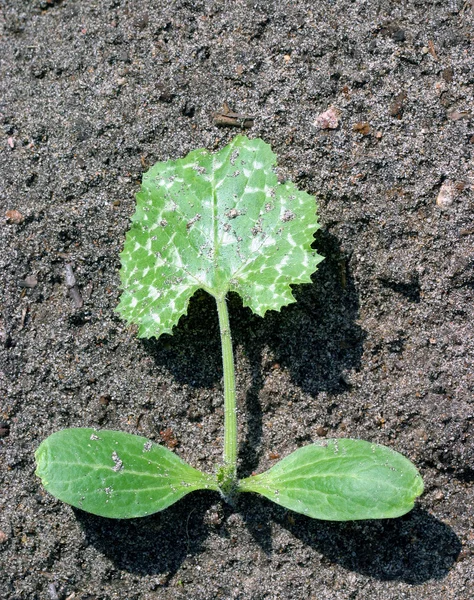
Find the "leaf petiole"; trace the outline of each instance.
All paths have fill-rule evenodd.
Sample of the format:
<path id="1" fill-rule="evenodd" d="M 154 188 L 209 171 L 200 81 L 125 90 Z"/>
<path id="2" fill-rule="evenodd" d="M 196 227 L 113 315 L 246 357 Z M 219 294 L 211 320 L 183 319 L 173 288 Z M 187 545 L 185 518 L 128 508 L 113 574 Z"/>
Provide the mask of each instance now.
<path id="1" fill-rule="evenodd" d="M 217 479 L 223 496 L 227 499 L 231 498 L 237 486 L 237 479 L 236 475 L 237 467 L 237 415 L 234 361 L 226 294 L 215 296 L 217 306 L 222 352 L 224 383 L 224 441 L 223 464 L 218 470 Z"/>

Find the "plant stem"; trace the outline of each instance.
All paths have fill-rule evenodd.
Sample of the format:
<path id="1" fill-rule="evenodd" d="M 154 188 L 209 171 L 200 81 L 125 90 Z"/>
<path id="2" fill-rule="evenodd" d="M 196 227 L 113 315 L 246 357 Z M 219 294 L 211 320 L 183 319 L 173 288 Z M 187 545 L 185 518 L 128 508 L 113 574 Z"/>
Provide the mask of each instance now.
<path id="1" fill-rule="evenodd" d="M 216 296 L 220 332 L 223 364 L 224 384 L 224 440 L 223 465 L 218 474 L 218 480 L 224 496 L 230 497 L 236 486 L 237 454 L 237 415 L 234 361 L 229 319 L 226 301 L 226 295 Z"/>

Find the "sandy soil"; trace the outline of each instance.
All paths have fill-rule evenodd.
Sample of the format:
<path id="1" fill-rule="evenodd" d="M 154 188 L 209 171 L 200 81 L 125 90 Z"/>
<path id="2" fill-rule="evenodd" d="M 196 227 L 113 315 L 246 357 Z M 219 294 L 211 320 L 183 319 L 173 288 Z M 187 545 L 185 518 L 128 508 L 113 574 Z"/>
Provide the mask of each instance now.
<path id="1" fill-rule="evenodd" d="M 10 600 L 209 599 L 439 600 L 471 598 L 474 575 L 473 489 L 474 291 L 474 120 L 473 5 L 462 0 L 181 1 L 123 0 L 5 0 L 1 2 L 0 97 L 0 276 L 1 280 L 0 365 L 0 597 Z M 358 437 L 390 446 L 412 459 L 423 473 L 426 490 L 415 509 L 400 520 L 338 524 L 314 521 L 249 494 L 233 510 L 212 493 L 195 493 L 164 512 L 142 520 L 120 522 L 93 517 L 62 504 L 46 493 L 35 476 L 33 453 L 44 437 L 68 425 L 116 428 L 170 444 L 178 454 L 201 469 L 209 469 L 220 458 L 223 414 L 219 340 L 214 306 L 208 296 L 198 294 L 173 335 L 144 343 L 113 313 L 119 294 L 119 256 L 143 170 L 158 160 L 181 157 L 195 147 L 220 148 L 239 130 L 215 127 L 211 116 L 225 103 L 255 121 L 248 134 L 269 141 L 280 158 L 279 174 L 317 197 L 322 224 L 315 246 L 326 258 L 311 284 L 296 289 L 298 302 L 263 319 L 251 315 L 235 297 L 230 299 L 239 385 L 241 474 L 262 470 L 297 447 L 321 437 Z M 316 117 L 333 106 L 339 127 L 332 129 Z M 67 288 L 65 267 L 71 264 L 78 282 L 75 296 Z"/>

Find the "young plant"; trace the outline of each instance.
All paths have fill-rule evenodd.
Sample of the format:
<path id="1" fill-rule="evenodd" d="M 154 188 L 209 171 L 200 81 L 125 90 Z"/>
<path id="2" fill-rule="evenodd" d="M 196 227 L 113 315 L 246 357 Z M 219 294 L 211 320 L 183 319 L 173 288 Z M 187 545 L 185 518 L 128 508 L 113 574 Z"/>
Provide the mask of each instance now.
<path id="1" fill-rule="evenodd" d="M 137 324 L 139 337 L 148 338 L 171 333 L 196 290 L 202 289 L 215 298 L 221 335 L 224 381 L 224 445 L 222 462 L 211 475 L 195 469 L 169 450 L 142 437 L 121 432 L 78 428 L 60 431 L 45 439 L 36 452 L 37 472 L 47 490 L 62 501 L 104 517 L 125 518 L 144 516 L 164 509 L 188 493 L 200 489 L 214 490 L 230 501 L 240 492 L 256 492 L 287 508 L 314 518 L 339 521 L 399 517 L 413 508 L 415 498 L 423 492 L 423 480 L 410 461 L 390 448 L 360 440 L 334 439 L 320 441 L 298 449 L 264 473 L 239 480 L 237 473 L 237 413 L 233 353 L 226 298 L 229 291 L 238 293 L 247 307 L 260 316 L 294 301 L 290 285 L 308 282 L 322 258 L 310 248 L 318 225 L 314 198 L 289 183 L 278 184 L 274 169 L 276 158 L 268 145 L 261 140 L 239 136 L 215 155 L 203 149 L 193 151 L 183 159 L 157 163 L 145 175 L 121 258 L 122 297 L 116 310 L 130 323 Z"/>

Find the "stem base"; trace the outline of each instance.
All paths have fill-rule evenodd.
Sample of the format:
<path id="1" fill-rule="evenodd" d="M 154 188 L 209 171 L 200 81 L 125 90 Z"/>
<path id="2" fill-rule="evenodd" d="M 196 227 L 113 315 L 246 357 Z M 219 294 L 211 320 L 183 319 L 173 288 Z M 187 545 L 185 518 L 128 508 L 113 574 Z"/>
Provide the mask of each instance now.
<path id="1" fill-rule="evenodd" d="M 220 492 L 224 500 L 233 506 L 233 501 L 236 495 L 238 487 L 238 482 L 235 469 L 232 465 L 223 465 L 217 470 L 216 477 Z"/>

